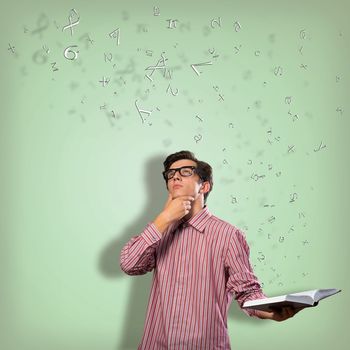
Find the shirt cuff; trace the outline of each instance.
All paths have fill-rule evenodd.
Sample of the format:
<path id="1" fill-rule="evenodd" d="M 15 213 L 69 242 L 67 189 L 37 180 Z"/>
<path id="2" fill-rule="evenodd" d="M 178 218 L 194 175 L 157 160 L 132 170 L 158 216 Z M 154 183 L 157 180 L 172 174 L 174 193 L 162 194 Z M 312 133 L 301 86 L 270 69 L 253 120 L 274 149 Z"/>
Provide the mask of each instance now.
<path id="1" fill-rule="evenodd" d="M 141 236 L 149 246 L 150 246 L 158 242 L 162 237 L 161 233 L 158 230 L 155 225 L 151 222 L 150 221 L 142 233 Z"/>
<path id="2" fill-rule="evenodd" d="M 247 301 L 260 299 L 267 298 L 267 296 L 261 291 L 256 291 L 256 292 L 249 296 L 245 301 L 245 302 Z M 249 308 L 245 309 L 242 310 L 249 316 L 252 317 L 258 317 L 257 314 L 257 310 Z"/>

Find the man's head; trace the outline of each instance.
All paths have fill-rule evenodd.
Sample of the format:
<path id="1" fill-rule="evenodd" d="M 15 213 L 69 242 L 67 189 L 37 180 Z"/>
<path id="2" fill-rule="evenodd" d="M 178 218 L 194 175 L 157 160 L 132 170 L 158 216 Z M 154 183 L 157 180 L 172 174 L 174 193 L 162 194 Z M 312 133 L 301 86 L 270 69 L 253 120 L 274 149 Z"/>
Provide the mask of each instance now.
<path id="1" fill-rule="evenodd" d="M 204 198 L 204 203 L 206 203 L 207 198 L 213 186 L 212 169 L 208 163 L 196 159 L 193 153 L 189 151 L 181 151 L 170 155 L 166 158 L 163 164 L 164 166 L 164 170 L 163 175 L 166 182 L 167 189 L 171 194 L 173 198 L 184 195 L 188 195 L 192 196 L 196 199 L 203 194 Z"/>

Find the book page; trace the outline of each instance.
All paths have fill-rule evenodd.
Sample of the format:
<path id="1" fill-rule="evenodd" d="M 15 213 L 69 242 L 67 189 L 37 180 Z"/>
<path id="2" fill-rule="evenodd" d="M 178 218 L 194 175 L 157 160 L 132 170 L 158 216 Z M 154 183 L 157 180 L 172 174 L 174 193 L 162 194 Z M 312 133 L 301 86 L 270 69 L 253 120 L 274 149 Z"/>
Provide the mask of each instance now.
<path id="1" fill-rule="evenodd" d="M 270 308 L 270 306 L 285 305 L 289 304 L 295 307 L 315 306 L 318 302 L 318 301 L 341 291 L 338 289 L 317 289 L 315 290 L 311 290 L 283 295 L 267 298 L 253 300 L 245 302 L 243 308 L 256 308 L 260 309 L 265 308 Z"/>
<path id="2" fill-rule="evenodd" d="M 327 297 L 337 293 L 341 291 L 342 290 L 336 289 L 321 289 L 319 290 L 318 290 L 315 296 L 315 301 L 318 301 L 323 299 Z"/>
<path id="3" fill-rule="evenodd" d="M 307 299 L 312 298 L 310 299 L 315 300 L 315 296 L 318 291 L 319 290 L 309 290 L 307 291 L 299 292 L 295 293 L 291 293 L 287 295 L 293 297 L 295 296 L 298 297 L 307 297 Z"/>

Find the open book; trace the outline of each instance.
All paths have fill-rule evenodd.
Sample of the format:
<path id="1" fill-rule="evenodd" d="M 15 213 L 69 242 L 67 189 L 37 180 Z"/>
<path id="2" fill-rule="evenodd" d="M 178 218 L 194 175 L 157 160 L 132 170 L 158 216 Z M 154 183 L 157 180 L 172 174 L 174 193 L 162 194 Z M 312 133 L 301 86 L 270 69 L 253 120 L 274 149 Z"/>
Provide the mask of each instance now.
<path id="1" fill-rule="evenodd" d="M 270 311 L 275 308 L 280 308 L 286 306 L 291 306 L 296 309 L 300 308 L 316 306 L 320 300 L 335 294 L 342 290 L 336 289 L 317 289 L 284 295 L 267 298 L 248 301 L 243 304 L 243 308 L 249 308 L 261 310 L 266 311 Z"/>

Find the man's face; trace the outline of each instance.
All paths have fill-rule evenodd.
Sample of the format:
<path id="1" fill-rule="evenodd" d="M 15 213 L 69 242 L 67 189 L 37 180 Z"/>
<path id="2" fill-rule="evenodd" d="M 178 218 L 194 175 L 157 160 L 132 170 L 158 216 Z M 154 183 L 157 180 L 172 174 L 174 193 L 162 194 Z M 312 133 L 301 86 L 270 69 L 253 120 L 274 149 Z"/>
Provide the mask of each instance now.
<path id="1" fill-rule="evenodd" d="M 202 186 L 201 180 L 198 175 L 194 172 L 192 175 L 187 177 L 183 176 L 177 171 L 174 176 L 167 182 L 168 186 L 168 190 L 171 194 L 173 198 L 176 198 L 184 195 L 193 196 L 196 200 L 200 194 L 199 192 Z M 184 160 L 179 160 L 171 164 L 170 169 L 179 168 L 185 166 L 196 166 L 196 162 L 186 159 L 182 159 Z"/>

